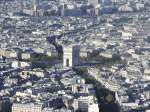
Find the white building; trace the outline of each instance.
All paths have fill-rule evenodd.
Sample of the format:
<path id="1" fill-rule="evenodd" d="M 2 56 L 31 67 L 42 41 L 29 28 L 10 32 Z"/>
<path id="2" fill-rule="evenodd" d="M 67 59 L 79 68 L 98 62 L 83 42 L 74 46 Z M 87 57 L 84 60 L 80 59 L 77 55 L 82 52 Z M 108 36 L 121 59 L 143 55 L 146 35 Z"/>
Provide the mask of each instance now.
<path id="1" fill-rule="evenodd" d="M 95 6 L 99 4 L 99 0 L 88 0 L 88 4 L 91 5 Z"/>
<path id="2" fill-rule="evenodd" d="M 32 64 L 28 62 L 15 61 L 14 60 L 11 64 L 11 67 L 14 68 L 27 67 L 28 67 Z"/>
<path id="3" fill-rule="evenodd" d="M 22 53 L 21 55 L 21 59 L 26 60 L 32 59 L 31 58 L 31 54 L 29 53 Z"/>
<path id="4" fill-rule="evenodd" d="M 86 112 L 99 112 L 99 108 L 97 103 L 94 102 L 94 97 L 92 96 L 89 96 L 85 97 L 80 97 L 78 100 L 78 104 L 79 110 Z"/>
<path id="5" fill-rule="evenodd" d="M 12 112 L 42 112 L 43 106 L 42 105 L 28 104 L 13 104 L 12 108 Z"/>
<path id="6" fill-rule="evenodd" d="M 88 112 L 99 112 L 99 109 L 98 104 L 91 104 L 90 106 L 89 104 Z"/>
<path id="7" fill-rule="evenodd" d="M 63 53 L 64 51 L 63 56 L 63 66 L 66 67 L 71 67 L 75 66 L 79 64 L 79 58 L 80 52 L 79 54 L 80 50 L 79 46 L 67 46 L 66 48 L 66 45 L 63 49 Z"/>

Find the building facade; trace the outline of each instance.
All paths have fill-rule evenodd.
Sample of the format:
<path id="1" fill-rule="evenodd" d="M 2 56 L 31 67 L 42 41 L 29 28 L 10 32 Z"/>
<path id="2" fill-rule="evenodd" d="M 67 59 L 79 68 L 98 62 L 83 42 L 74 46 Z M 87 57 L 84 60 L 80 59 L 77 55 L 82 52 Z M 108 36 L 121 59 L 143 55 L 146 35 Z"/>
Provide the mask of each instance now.
<path id="1" fill-rule="evenodd" d="M 42 112 L 43 106 L 42 104 L 37 104 L 39 105 L 33 104 L 13 104 L 12 107 L 12 112 Z"/>
<path id="2" fill-rule="evenodd" d="M 70 67 L 77 66 L 79 63 L 79 57 L 80 47 L 78 46 L 66 46 L 68 47 L 64 47 L 63 50 L 63 66 L 66 67 Z"/>

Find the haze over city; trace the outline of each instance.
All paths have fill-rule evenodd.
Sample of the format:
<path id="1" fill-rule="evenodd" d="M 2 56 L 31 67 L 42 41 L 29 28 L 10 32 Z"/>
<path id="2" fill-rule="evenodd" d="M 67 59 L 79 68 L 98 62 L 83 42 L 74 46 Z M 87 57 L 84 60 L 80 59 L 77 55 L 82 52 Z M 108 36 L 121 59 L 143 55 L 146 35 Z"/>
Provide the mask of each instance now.
<path id="1" fill-rule="evenodd" d="M 0 0 L 0 112 L 150 112 L 150 0 Z"/>

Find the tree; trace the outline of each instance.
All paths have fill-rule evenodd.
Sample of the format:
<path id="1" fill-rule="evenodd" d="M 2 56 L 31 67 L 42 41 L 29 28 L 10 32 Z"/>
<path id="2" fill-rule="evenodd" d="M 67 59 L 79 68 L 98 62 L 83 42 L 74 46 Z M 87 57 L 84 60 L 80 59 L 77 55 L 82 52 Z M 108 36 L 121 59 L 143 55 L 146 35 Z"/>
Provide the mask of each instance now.
<path id="1" fill-rule="evenodd" d="M 111 102 L 115 101 L 114 100 L 114 98 L 110 93 L 108 96 L 107 94 L 106 101 Z"/>

